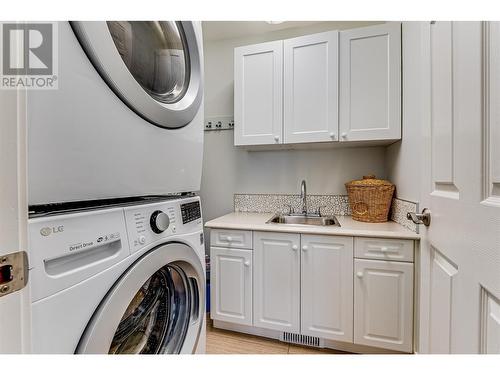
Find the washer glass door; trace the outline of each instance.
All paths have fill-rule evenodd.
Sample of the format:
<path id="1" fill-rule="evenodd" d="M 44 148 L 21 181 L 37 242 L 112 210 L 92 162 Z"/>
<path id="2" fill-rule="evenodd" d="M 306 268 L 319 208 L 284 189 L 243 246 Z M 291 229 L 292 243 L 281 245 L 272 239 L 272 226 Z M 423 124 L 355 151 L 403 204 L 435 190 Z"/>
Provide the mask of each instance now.
<path id="1" fill-rule="evenodd" d="M 137 292 L 123 315 L 113 339 L 109 350 L 109 354 L 178 354 L 181 350 L 190 320 L 192 293 L 197 292 L 192 289 L 187 276 L 181 268 L 173 264 L 165 266 L 159 270 L 148 279 Z M 194 296 L 196 300 L 199 296 Z"/>

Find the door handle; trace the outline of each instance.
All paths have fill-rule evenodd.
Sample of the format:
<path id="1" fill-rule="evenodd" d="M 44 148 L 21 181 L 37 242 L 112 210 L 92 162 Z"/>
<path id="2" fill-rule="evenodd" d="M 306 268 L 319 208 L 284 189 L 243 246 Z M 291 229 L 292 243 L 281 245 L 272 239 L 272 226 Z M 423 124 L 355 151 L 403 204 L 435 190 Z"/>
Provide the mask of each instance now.
<path id="1" fill-rule="evenodd" d="M 424 208 L 420 214 L 413 212 L 408 212 L 407 215 L 407 219 L 412 221 L 416 224 L 424 224 L 425 226 L 429 226 L 431 221 L 431 212 L 428 208 Z"/>

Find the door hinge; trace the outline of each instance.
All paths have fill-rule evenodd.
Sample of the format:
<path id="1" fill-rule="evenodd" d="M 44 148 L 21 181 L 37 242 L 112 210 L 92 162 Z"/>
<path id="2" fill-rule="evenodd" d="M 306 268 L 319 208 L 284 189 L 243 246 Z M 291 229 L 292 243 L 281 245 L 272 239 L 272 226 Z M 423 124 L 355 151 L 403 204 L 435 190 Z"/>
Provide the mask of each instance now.
<path id="1" fill-rule="evenodd" d="M 28 281 L 28 260 L 27 253 L 24 251 L 17 252 L 0 256 L 0 298 L 4 296 L 19 290 L 25 287 Z"/>

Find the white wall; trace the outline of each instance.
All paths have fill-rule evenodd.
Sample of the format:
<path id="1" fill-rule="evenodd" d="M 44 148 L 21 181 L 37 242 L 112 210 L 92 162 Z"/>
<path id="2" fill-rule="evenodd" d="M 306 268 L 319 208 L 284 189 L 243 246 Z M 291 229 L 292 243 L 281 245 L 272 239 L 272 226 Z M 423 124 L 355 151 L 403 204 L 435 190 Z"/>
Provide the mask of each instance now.
<path id="1" fill-rule="evenodd" d="M 387 176 L 397 187 L 396 193 L 399 198 L 417 202 L 420 200 L 421 170 L 422 131 L 421 125 L 423 121 L 422 100 L 425 96 L 421 94 L 422 86 L 421 82 L 422 72 L 421 55 L 422 39 L 420 22 L 404 22 L 402 32 L 402 61 L 403 69 L 402 80 L 403 84 L 402 121 L 402 140 L 388 147 L 386 154 Z"/>
<path id="2" fill-rule="evenodd" d="M 360 177 L 364 174 L 373 173 L 381 177 L 386 177 L 385 160 L 385 147 L 360 148 L 287 150 L 267 151 L 249 151 L 233 146 L 233 131 L 211 131 L 205 133 L 203 172 L 201 187 L 201 193 L 204 219 L 208 220 L 233 211 L 233 193 L 298 193 L 300 180 L 306 179 L 309 193 L 345 194 L 344 182 Z M 205 117 L 209 117 L 233 115 L 233 49 L 237 46 L 291 37 L 334 29 L 360 27 L 369 23 L 334 23 L 326 22 L 298 29 L 289 29 L 241 38 L 212 41 L 205 41 L 204 47 L 205 69 Z"/>

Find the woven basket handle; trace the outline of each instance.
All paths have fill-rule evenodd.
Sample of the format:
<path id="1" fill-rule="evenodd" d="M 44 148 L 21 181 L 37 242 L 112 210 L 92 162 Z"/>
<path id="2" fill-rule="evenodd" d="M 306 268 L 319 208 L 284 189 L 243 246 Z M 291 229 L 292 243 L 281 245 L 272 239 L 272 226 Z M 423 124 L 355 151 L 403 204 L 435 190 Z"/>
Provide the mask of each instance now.
<path id="1" fill-rule="evenodd" d="M 358 202 L 354 202 L 352 206 L 352 209 L 354 213 L 360 216 L 365 215 L 368 213 L 368 206 L 365 202 L 361 201 L 356 201 Z M 359 209 L 362 208 L 359 206 L 362 206 L 363 210 Z"/>
<path id="2" fill-rule="evenodd" d="M 363 179 L 374 179 L 377 177 L 373 174 L 369 174 L 371 175 L 365 175 L 364 174 Z"/>

